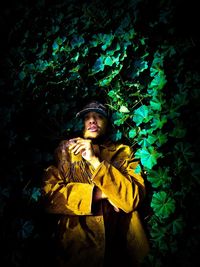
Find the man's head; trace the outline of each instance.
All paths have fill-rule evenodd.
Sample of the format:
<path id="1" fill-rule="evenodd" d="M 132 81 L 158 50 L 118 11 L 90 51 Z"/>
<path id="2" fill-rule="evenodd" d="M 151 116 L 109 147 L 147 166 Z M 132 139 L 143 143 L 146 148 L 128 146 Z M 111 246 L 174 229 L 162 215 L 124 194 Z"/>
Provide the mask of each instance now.
<path id="1" fill-rule="evenodd" d="M 88 104 L 79 112 L 78 112 L 76 116 L 82 118 L 84 123 L 84 129 L 83 134 L 84 138 L 95 139 L 104 136 L 106 132 L 108 118 L 108 114 L 105 106 L 99 102 L 95 101 L 93 101 Z"/>

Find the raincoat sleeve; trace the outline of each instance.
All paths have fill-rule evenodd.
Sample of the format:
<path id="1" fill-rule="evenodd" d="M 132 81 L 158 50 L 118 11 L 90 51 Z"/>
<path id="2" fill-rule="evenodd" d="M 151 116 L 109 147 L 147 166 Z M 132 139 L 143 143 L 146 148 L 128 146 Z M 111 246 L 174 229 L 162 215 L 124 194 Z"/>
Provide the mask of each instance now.
<path id="1" fill-rule="evenodd" d="M 110 162 L 103 160 L 99 166 L 95 171 L 92 178 L 93 183 L 101 189 L 101 190 L 114 205 L 115 206 L 120 209 L 127 213 L 131 212 L 136 209 L 141 201 L 145 195 L 145 187 L 144 180 L 141 173 L 134 172 L 140 161 L 134 159 L 134 155 L 131 148 L 129 146 L 121 145 L 117 150 L 116 155 L 114 160 Z"/>
<path id="2" fill-rule="evenodd" d="M 70 166 L 69 159 L 69 155 L 67 154 L 67 150 L 63 150 L 60 144 L 55 154 L 57 162 L 57 166 L 52 165 L 45 170 L 43 181 L 42 189 L 42 193 L 44 202 L 44 206 L 47 212 L 52 213 L 60 214 L 77 215 L 91 215 L 93 192 L 94 184 L 89 183 L 73 182 L 69 182 L 68 175 Z"/>

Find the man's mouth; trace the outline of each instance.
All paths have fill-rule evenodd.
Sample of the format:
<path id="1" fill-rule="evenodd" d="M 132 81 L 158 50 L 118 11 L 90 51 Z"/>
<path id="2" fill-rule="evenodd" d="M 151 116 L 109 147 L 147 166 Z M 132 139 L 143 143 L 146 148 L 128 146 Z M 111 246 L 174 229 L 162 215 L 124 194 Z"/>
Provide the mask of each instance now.
<path id="1" fill-rule="evenodd" d="M 97 132 L 98 130 L 98 126 L 90 126 L 90 128 L 89 126 L 87 130 L 89 130 L 91 132 Z"/>

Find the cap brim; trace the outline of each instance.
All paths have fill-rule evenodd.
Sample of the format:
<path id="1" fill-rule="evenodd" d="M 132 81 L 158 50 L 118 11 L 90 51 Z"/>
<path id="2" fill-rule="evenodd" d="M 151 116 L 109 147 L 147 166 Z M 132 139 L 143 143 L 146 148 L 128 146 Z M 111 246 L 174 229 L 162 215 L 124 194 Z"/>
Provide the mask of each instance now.
<path id="1" fill-rule="evenodd" d="M 82 110 L 76 114 L 76 117 L 83 117 L 86 113 L 91 112 L 96 112 L 102 115 L 106 118 L 108 117 L 108 114 L 104 111 L 102 109 L 94 108 L 87 108 Z"/>

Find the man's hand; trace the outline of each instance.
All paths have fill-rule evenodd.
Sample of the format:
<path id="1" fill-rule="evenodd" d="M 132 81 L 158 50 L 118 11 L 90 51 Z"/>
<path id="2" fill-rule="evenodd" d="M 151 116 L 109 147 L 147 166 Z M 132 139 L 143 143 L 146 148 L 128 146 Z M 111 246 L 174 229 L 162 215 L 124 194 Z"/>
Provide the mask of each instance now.
<path id="1" fill-rule="evenodd" d="M 100 164 L 100 162 L 98 158 L 95 154 L 92 144 L 92 141 L 88 139 L 84 139 L 79 137 L 77 138 L 71 139 L 69 140 L 70 144 L 69 149 L 71 151 L 76 155 L 79 153 L 81 153 L 82 157 L 90 163 L 91 163 L 94 168 L 96 169 Z"/>

